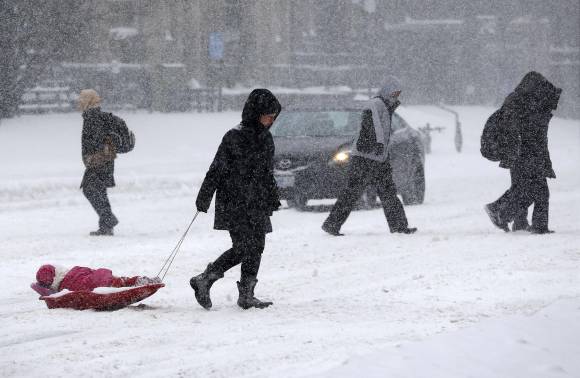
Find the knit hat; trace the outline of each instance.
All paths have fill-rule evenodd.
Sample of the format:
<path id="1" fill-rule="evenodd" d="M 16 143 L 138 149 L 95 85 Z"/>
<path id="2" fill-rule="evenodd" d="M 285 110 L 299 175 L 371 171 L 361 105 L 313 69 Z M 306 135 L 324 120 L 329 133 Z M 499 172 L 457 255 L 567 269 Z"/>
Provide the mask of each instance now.
<path id="1" fill-rule="evenodd" d="M 56 274 L 56 270 L 54 266 L 49 264 L 45 264 L 47 265 L 42 265 L 38 270 L 36 274 L 36 279 L 39 284 L 45 287 L 50 287 L 53 283 Z"/>
<path id="2" fill-rule="evenodd" d="M 401 84 L 397 78 L 393 76 L 387 76 L 384 81 L 384 83 L 382 87 L 377 94 L 379 96 L 382 98 L 386 99 L 390 97 L 392 93 L 403 90 Z"/>

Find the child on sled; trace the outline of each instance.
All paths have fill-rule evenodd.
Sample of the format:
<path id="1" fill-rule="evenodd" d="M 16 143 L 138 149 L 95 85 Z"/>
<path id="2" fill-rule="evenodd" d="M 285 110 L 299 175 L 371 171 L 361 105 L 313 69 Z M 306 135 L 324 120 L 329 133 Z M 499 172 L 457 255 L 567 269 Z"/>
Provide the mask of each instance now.
<path id="1" fill-rule="evenodd" d="M 43 296 L 47 296 L 65 289 L 72 291 L 91 291 L 98 287 L 124 287 L 141 286 L 150 284 L 161 283 L 160 277 L 150 278 L 145 276 L 119 277 L 113 275 L 111 270 L 105 268 L 93 269 L 87 267 L 75 266 L 71 269 L 49 264 L 40 266 L 36 274 L 36 282 L 31 285 L 33 289 Z"/>

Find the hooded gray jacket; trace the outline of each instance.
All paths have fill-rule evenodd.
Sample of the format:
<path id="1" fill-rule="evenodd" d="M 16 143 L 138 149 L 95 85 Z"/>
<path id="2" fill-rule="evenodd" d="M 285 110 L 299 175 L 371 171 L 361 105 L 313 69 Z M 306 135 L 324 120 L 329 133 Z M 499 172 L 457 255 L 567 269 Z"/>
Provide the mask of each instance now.
<path id="1" fill-rule="evenodd" d="M 390 97 L 395 92 L 401 90 L 401 86 L 398 80 L 392 76 L 386 78 L 386 84 L 381 88 L 376 97 L 370 100 L 367 107 L 363 112 L 360 129 L 353 143 L 352 152 L 352 156 L 358 156 L 380 162 L 385 162 L 388 158 L 388 145 L 390 140 L 392 113 L 399 103 L 392 103 L 397 100 Z"/>
<path id="2" fill-rule="evenodd" d="M 361 121 L 361 128 L 353 143 L 352 152 L 352 156 L 359 156 L 368 159 L 381 162 L 385 162 L 388 157 L 388 147 L 391 131 L 391 115 L 383 100 L 378 97 L 369 100 L 368 107 L 363 113 L 363 118 Z M 367 137 L 363 131 L 364 125 L 368 120 L 368 116 L 369 112 L 375 139 L 372 148 L 366 148 L 362 147 L 369 142 L 361 140 Z"/>

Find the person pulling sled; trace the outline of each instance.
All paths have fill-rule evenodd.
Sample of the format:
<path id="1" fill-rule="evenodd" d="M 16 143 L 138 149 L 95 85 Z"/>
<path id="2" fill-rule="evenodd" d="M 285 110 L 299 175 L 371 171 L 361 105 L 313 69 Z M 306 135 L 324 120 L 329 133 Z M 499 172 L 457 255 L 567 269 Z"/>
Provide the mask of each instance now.
<path id="1" fill-rule="evenodd" d="M 225 134 L 200 189 L 196 201 L 197 210 L 204 213 L 208 211 L 214 192 L 216 195 L 214 229 L 229 231 L 233 246 L 208 265 L 204 272 L 191 278 L 190 284 L 195 293 L 196 300 L 202 307 L 209 310 L 212 306 L 210 289 L 217 280 L 223 277 L 225 272 L 241 263 L 241 278 L 237 284 L 239 292 L 238 305 L 243 309 L 268 307 L 272 302 L 262 301 L 254 297 L 254 290 L 258 281 L 257 277 L 264 248 L 266 234 L 272 232 L 270 217 L 281 205 L 273 172 L 274 141 L 269 129 L 281 110 L 281 105 L 273 94 L 267 89 L 255 89 L 250 94 L 243 108 L 241 123 Z"/>

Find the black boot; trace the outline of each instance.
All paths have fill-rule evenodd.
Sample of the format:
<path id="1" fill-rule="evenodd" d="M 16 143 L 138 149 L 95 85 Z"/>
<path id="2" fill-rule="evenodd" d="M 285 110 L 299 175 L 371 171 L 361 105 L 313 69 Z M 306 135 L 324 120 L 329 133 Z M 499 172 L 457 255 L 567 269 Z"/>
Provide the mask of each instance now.
<path id="1" fill-rule="evenodd" d="M 527 221 L 528 220 L 522 221 L 520 221 L 516 219 L 513 223 L 512 226 L 512 232 L 523 231 L 531 231 L 531 227 Z"/>
<path id="2" fill-rule="evenodd" d="M 537 228 L 533 226 L 530 226 L 529 231 L 533 234 L 551 234 L 556 232 L 545 227 L 541 228 Z"/>
<path id="3" fill-rule="evenodd" d="M 255 277 L 243 277 L 237 284 L 239 292 L 239 297 L 237 303 L 240 307 L 244 309 L 248 309 L 253 307 L 262 309 L 267 307 L 273 304 L 273 302 L 264 302 L 254 297 L 254 289 L 258 281 Z"/>
<path id="4" fill-rule="evenodd" d="M 391 233 L 396 233 L 411 234 L 415 233 L 417 230 L 417 228 L 415 227 L 410 227 L 412 228 L 406 227 L 404 228 L 403 228 L 391 230 Z"/>
<path id="5" fill-rule="evenodd" d="M 213 283 L 224 276 L 223 273 L 218 272 L 214 271 L 212 262 L 210 263 L 204 272 L 190 279 L 190 285 L 195 292 L 195 297 L 198 303 L 204 308 L 209 310 L 212 306 L 210 295 L 210 290 Z"/>
<path id="6" fill-rule="evenodd" d="M 321 227 L 324 231 L 333 236 L 342 236 L 345 234 L 340 233 L 340 229 L 330 224 L 325 222 Z"/>
<path id="7" fill-rule="evenodd" d="M 99 219 L 99 228 L 97 231 L 93 231 L 88 234 L 91 236 L 114 236 L 114 228 L 119 222 L 115 215 L 111 213 L 108 215 Z"/>
<path id="8" fill-rule="evenodd" d="M 113 229 L 111 228 L 100 228 L 96 231 L 93 231 L 88 234 L 91 236 L 113 236 L 114 234 Z"/>
<path id="9" fill-rule="evenodd" d="M 509 232 L 508 222 L 502 219 L 501 218 L 498 211 L 495 210 L 492 206 L 492 204 L 488 204 L 484 206 L 484 208 L 492 223 L 497 227 L 502 230 L 506 232 Z"/>

